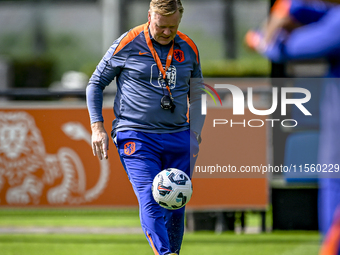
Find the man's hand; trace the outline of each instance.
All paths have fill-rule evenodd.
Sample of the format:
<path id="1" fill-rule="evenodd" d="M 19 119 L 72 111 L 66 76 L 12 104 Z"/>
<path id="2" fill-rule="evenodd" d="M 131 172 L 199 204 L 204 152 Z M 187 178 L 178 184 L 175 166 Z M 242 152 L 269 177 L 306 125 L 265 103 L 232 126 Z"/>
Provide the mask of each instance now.
<path id="1" fill-rule="evenodd" d="M 91 125 L 92 133 L 92 148 L 94 156 L 98 156 L 98 157 L 101 161 L 103 158 L 107 159 L 108 155 L 107 151 L 109 148 L 109 139 L 104 127 L 103 122 L 96 122 Z"/>
<path id="2" fill-rule="evenodd" d="M 264 48 L 264 39 L 262 34 L 258 31 L 253 30 L 249 30 L 246 34 L 244 40 L 246 46 L 250 49 L 261 53 L 262 48 Z"/>

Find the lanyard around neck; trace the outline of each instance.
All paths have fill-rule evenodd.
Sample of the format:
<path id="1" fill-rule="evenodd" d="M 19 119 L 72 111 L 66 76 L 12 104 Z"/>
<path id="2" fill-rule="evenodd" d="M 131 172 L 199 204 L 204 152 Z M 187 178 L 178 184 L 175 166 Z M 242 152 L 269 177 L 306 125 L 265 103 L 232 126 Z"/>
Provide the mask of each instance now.
<path id="1" fill-rule="evenodd" d="M 172 61 L 174 45 L 174 41 L 173 39 L 172 45 L 169 51 L 167 56 L 165 69 L 164 69 L 160 59 L 154 47 L 150 38 L 149 31 L 149 24 L 144 28 L 144 32 L 147 44 L 158 67 L 161 72 L 163 76 L 163 78 L 166 82 L 166 85 L 167 83 L 166 78 L 166 72 L 168 68 L 169 68 Z M 169 91 L 169 86 L 167 85 L 167 88 Z"/>

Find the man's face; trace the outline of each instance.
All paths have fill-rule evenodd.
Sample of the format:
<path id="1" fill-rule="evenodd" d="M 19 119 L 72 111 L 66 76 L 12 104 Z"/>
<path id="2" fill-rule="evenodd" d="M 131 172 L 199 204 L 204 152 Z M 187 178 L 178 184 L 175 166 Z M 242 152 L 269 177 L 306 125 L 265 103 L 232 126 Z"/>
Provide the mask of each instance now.
<path id="1" fill-rule="evenodd" d="M 150 24 L 149 29 L 150 27 L 150 32 L 154 39 L 159 43 L 163 45 L 167 45 L 168 44 L 175 38 L 178 28 L 179 24 L 181 20 L 181 16 L 178 10 L 174 13 L 174 14 L 166 16 L 161 15 L 154 12 L 149 11 L 148 16 L 148 20 Z"/>

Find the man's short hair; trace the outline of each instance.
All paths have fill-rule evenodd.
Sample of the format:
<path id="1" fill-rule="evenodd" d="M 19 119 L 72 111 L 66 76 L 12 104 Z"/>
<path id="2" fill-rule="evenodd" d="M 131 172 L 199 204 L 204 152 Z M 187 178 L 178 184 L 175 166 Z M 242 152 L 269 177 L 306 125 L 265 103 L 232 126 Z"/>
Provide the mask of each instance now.
<path id="1" fill-rule="evenodd" d="M 184 9 L 182 5 L 181 0 L 151 0 L 150 3 L 150 11 L 165 16 L 174 14 L 177 10 L 179 11 L 182 16 Z"/>

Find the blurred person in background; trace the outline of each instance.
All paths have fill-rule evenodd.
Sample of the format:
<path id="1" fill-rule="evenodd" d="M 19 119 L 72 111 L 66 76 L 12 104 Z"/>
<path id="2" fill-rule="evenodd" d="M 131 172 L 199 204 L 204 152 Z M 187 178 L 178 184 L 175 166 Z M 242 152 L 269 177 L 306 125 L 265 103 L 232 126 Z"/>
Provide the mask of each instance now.
<path id="1" fill-rule="evenodd" d="M 190 164 L 196 160 L 193 154 L 197 155 L 204 118 L 201 114 L 201 105 L 202 83 L 192 83 L 192 78 L 202 80 L 198 49 L 192 40 L 186 35 L 178 31 L 183 12 L 183 7 L 180 0 L 151 0 L 147 23 L 136 27 L 125 33 L 115 41 L 98 65 L 89 81 L 87 88 L 87 103 L 91 121 L 93 154 L 101 159 L 108 158 L 108 135 L 104 128 L 102 112 L 103 90 L 116 77 L 117 91 L 114 103 L 114 109 L 115 119 L 112 124 L 111 136 L 117 148 L 122 163 L 128 176 L 138 200 L 139 204 L 141 226 L 155 254 L 179 254 L 184 231 L 184 207 L 177 210 L 168 210 L 159 206 L 153 198 L 151 188 L 154 177 L 162 170 L 168 168 L 178 168 L 191 176 Z M 190 104 L 190 125 L 187 121 L 188 97 Z"/>
<path id="2" fill-rule="evenodd" d="M 298 0 L 277 0 L 271 10 L 270 16 L 262 31 L 249 31 L 246 35 L 245 39 L 247 46 L 257 51 L 265 56 L 273 62 L 281 63 L 291 60 L 304 60 L 321 58 L 325 58 L 329 64 L 329 68 L 325 82 L 322 87 L 322 92 L 320 106 L 321 117 L 320 120 L 320 129 L 319 152 L 318 160 L 319 164 L 335 165 L 340 163 L 340 80 L 335 78 L 340 78 L 340 1 Z M 340 181 L 339 176 L 332 175 L 329 179 L 326 175 L 320 176 L 319 183 L 319 223 L 320 229 L 325 236 L 322 246 L 320 250 L 320 255 L 331 255 L 340 254 L 340 214 L 339 210 L 340 200 Z"/>

